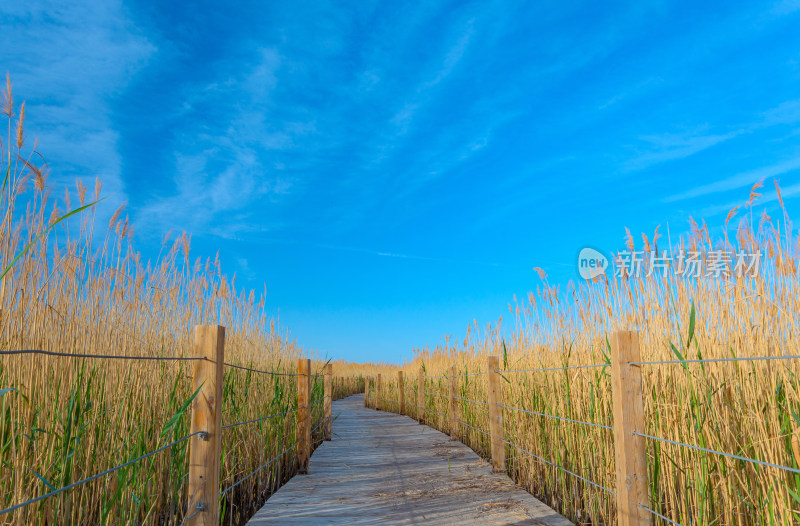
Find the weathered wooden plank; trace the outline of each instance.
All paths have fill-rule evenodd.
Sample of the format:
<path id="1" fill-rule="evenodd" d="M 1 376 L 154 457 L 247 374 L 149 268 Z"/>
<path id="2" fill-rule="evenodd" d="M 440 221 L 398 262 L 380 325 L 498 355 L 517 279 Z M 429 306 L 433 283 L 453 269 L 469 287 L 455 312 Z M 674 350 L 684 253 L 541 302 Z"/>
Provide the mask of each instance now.
<path id="1" fill-rule="evenodd" d="M 313 526 L 321 524 L 368 524 L 483 525 L 488 524 L 564 526 L 572 524 L 516 485 L 505 475 L 492 473 L 490 465 L 461 443 L 450 441 L 448 436 L 405 416 L 364 409 L 362 394 L 334 402 L 337 427 L 331 442 L 325 442 L 312 454 L 310 475 L 294 478 L 273 495 L 248 524 L 252 526 L 280 525 Z"/>

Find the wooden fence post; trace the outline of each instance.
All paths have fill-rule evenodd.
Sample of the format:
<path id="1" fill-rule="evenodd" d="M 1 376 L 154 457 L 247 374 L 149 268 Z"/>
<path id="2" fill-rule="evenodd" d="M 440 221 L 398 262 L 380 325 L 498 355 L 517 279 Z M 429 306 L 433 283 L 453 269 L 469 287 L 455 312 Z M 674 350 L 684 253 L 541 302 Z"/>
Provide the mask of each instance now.
<path id="1" fill-rule="evenodd" d="M 311 367 L 310 363 L 310 359 L 300 358 L 298 364 L 297 404 L 298 408 L 297 433 L 298 447 L 298 474 L 307 474 L 308 472 L 311 449 L 310 396 L 310 388 L 311 378 L 310 371 Z"/>
<path id="2" fill-rule="evenodd" d="M 189 498 L 187 516 L 197 512 L 186 524 L 192 526 L 217 526 L 219 522 L 219 507 L 221 452 L 221 423 L 223 390 L 225 327 L 213 325 L 201 325 L 195 327 L 194 342 L 194 357 L 205 359 L 194 361 L 193 390 L 199 390 L 192 404 L 191 423 L 191 433 L 200 433 L 190 440 L 188 492 Z"/>
<path id="3" fill-rule="evenodd" d="M 398 381 L 399 403 L 399 414 L 405 414 L 405 399 L 404 380 L 403 371 L 398 371 Z"/>
<path id="4" fill-rule="evenodd" d="M 450 371 L 450 384 L 449 388 L 450 408 L 450 436 L 451 440 L 458 440 L 458 430 L 456 418 L 456 414 L 458 405 L 456 398 L 457 389 L 456 384 L 456 366 L 451 366 Z"/>
<path id="5" fill-rule="evenodd" d="M 500 381 L 500 375 L 498 374 L 499 364 L 499 358 L 495 356 L 488 356 L 488 395 L 492 464 L 493 471 L 497 473 L 505 473 L 505 446 L 502 440 L 503 427 L 502 418 L 502 411 L 498 404 L 502 403 L 502 393 Z"/>
<path id="6" fill-rule="evenodd" d="M 364 402 L 364 406 L 365 408 L 369 407 L 369 401 L 370 381 L 370 377 L 365 377 L 364 382 L 365 380 L 365 389 Z"/>
<path id="7" fill-rule="evenodd" d="M 417 415 L 419 423 L 423 423 L 424 419 L 425 406 L 424 401 L 425 400 L 424 396 L 425 378 L 424 370 L 421 366 L 418 375 L 417 398 Z"/>
<path id="8" fill-rule="evenodd" d="M 332 385 L 332 364 L 329 363 L 324 366 L 324 416 L 325 422 L 323 426 L 324 428 L 324 440 L 330 441 L 332 436 L 332 396 L 333 392 Z"/>
<path id="9" fill-rule="evenodd" d="M 647 463 L 645 438 L 633 433 L 645 433 L 644 410 L 642 380 L 640 368 L 630 364 L 640 360 L 638 333 L 634 331 L 618 331 L 613 334 L 611 354 L 613 411 L 617 485 L 617 513 L 619 526 L 643 526 L 652 524 L 652 516 L 639 505 L 648 505 Z"/>
<path id="10" fill-rule="evenodd" d="M 376 394 L 375 399 L 376 397 L 375 409 L 380 411 L 382 403 L 381 396 L 382 396 L 381 389 L 381 381 L 382 377 L 380 373 L 377 376 L 376 388 L 375 390 Z"/>

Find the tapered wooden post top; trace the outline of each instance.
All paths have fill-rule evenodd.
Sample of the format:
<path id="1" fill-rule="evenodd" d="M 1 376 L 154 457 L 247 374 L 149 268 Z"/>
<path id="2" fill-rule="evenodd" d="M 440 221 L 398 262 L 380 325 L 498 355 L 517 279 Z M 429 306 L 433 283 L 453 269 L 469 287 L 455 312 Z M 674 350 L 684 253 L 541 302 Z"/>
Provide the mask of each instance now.
<path id="1" fill-rule="evenodd" d="M 191 426 L 191 433 L 196 435 L 190 441 L 188 493 L 189 499 L 187 515 L 195 514 L 186 524 L 190 526 L 217 526 L 219 522 L 219 506 L 221 451 L 221 424 L 223 387 L 225 328 L 220 326 L 196 326 L 194 337 L 194 356 L 203 359 L 194 361 L 193 389 L 198 391 L 192 403 Z"/>
<path id="2" fill-rule="evenodd" d="M 611 352 L 612 386 L 615 450 L 617 474 L 617 506 L 619 526 L 652 526 L 652 515 L 640 506 L 648 506 L 647 460 L 645 438 L 634 433 L 644 433 L 645 429 L 642 378 L 640 368 L 630 363 L 640 361 L 638 333 L 634 331 L 619 331 L 613 334 Z"/>

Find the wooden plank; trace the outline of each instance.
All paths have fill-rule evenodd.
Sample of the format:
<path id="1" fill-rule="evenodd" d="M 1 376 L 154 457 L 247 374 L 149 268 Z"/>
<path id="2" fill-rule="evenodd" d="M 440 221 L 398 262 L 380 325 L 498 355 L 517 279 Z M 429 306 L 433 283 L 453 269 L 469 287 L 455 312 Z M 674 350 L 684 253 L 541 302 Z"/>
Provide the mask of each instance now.
<path id="1" fill-rule="evenodd" d="M 503 433 L 502 410 L 499 406 L 502 402 L 502 395 L 499 371 L 499 359 L 495 356 L 489 356 L 487 373 L 488 379 L 488 389 L 489 421 L 491 445 L 492 464 L 494 472 L 505 473 L 505 446 L 502 441 Z"/>
<path id="2" fill-rule="evenodd" d="M 309 526 L 328 525 L 341 526 L 359 524 L 449 526 L 505 525 L 524 526 L 569 526 L 570 522 L 515 484 L 504 474 L 493 474 L 489 464 L 460 442 L 450 441 L 448 436 L 401 415 L 364 409 L 361 394 L 334 402 L 334 411 L 337 415 L 337 433 L 332 442 L 324 442 L 312 455 L 309 475 L 294 478 L 276 492 L 250 521 L 250 526 Z"/>
<path id="3" fill-rule="evenodd" d="M 644 433 L 644 410 L 641 372 L 639 367 L 629 363 L 640 361 L 638 335 L 637 331 L 618 331 L 612 335 L 611 359 L 615 452 L 617 475 L 617 509 L 619 526 L 648 526 L 652 524 L 652 515 L 639 506 L 648 504 L 647 464 L 645 439 L 633 433 Z"/>
<path id="4" fill-rule="evenodd" d="M 324 368 L 324 430 L 324 440 L 330 441 L 332 436 L 332 364 L 328 363 Z"/>
<path id="5" fill-rule="evenodd" d="M 217 526 L 219 522 L 219 507 L 221 448 L 221 417 L 222 413 L 225 328 L 220 326 L 196 326 L 194 338 L 194 356 L 205 359 L 194 361 L 193 390 L 199 390 L 192 404 L 191 423 L 191 433 L 203 433 L 190 439 L 188 493 L 188 516 L 198 511 L 186 524 L 190 526 Z"/>
<path id="6" fill-rule="evenodd" d="M 298 406 L 297 435 L 299 442 L 297 451 L 298 461 L 298 474 L 307 474 L 311 451 L 310 392 L 310 372 L 311 370 L 310 359 L 300 358 L 298 361 L 298 367 L 297 402 Z"/>

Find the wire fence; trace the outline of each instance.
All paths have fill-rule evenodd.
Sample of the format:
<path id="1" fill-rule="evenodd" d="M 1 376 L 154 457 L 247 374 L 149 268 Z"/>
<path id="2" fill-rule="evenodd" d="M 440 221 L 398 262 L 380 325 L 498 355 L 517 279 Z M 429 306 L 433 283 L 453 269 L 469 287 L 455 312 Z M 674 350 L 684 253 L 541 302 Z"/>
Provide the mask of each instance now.
<path id="1" fill-rule="evenodd" d="M 295 448 L 300 442 L 298 439 L 294 444 L 277 455 L 264 464 L 259 467 L 250 473 L 246 476 L 220 492 L 219 497 L 223 496 L 239 485 L 267 467 L 273 463 L 284 455 L 288 452 Z"/>
<path id="2" fill-rule="evenodd" d="M 686 447 L 691 449 L 721 456 L 777 469 L 798 474 L 800 474 L 800 469 L 790 467 L 750 458 L 719 451 L 685 443 L 671 440 L 642 433 L 634 432 L 634 435 L 653 440 L 678 446 Z"/>
<path id="3" fill-rule="evenodd" d="M 192 514 L 187 517 L 185 517 L 181 523 L 181 525 L 185 525 L 186 524 L 192 519 L 200 513 L 205 510 L 205 506 L 201 503 L 198 503 L 195 508 L 195 510 Z M 188 514 L 188 509 L 187 512 Z"/>
<path id="4" fill-rule="evenodd" d="M 695 364 L 737 362 L 758 361 L 791 360 L 800 359 L 800 355 L 780 355 L 778 356 L 737 357 L 716 358 L 706 359 L 672 360 L 654 361 L 644 361 L 630 362 L 629 365 L 661 365 L 684 364 Z"/>
<path id="5" fill-rule="evenodd" d="M 800 468 L 709 448 L 669 439 L 638 431 L 633 431 L 632 436 L 688 449 L 780 471 L 795 475 L 800 475 Z M 633 360 L 621 362 L 623 366 L 676 365 L 727 363 L 748 362 L 770 362 L 800 359 L 799 354 L 787 354 L 775 356 L 753 356 L 667 360 Z M 616 496 L 616 492 L 608 487 L 544 458 L 513 442 L 507 438 L 501 438 L 501 442 L 513 449 L 556 469 L 610 495 Z M 531 416 L 540 417 L 615 432 L 614 426 L 580 419 L 534 411 L 521 407 L 497 403 L 497 407 Z M 549 367 L 494 370 L 498 375 L 510 374 L 612 368 L 612 359 L 602 363 L 556 367 Z M 427 406 L 406 402 L 406 406 L 416 408 L 420 417 L 425 413 L 431 413 L 447 419 L 452 419 L 460 425 L 491 438 L 491 434 L 453 415 L 449 415 Z M 429 397 L 486 406 L 490 406 L 489 402 L 415 388 L 400 388 L 404 391 Z M 641 508 L 667 523 L 680 526 L 678 522 L 657 511 L 660 504 L 654 508 L 640 504 Z M 424 376 L 424 380 L 432 378 L 448 378 L 474 376 L 492 373 L 488 371 L 467 374 L 439 375 Z M 390 404 L 399 404 L 398 400 L 379 399 Z"/>
<path id="6" fill-rule="evenodd" d="M 603 490 L 613 495 L 617 493 L 599 484 L 562 467 L 547 460 L 515 444 L 504 439 L 501 439 L 502 442 L 520 451 L 525 453 L 538 460 L 546 464 L 558 469 L 583 481 L 593 486 Z"/>
<path id="7" fill-rule="evenodd" d="M 201 434 L 201 432 L 195 432 L 181 438 L 119 465 L 108 469 L 104 471 L 57 489 L 45 494 L 12 506 L 6 509 L 0 510 L 0 516 L 10 513 L 16 510 L 48 498 L 105 476 L 125 467 L 129 466 L 137 462 L 148 458 L 154 455 Z"/>
<path id="8" fill-rule="evenodd" d="M 595 427 L 613 431 L 613 427 L 601 424 L 576 420 L 564 417 L 535 412 L 520 408 L 497 404 L 498 407 L 525 413 L 530 415 L 543 417 L 580 424 L 587 426 Z"/>
<path id="9" fill-rule="evenodd" d="M 222 429 L 226 429 L 236 427 L 247 424 L 263 421 L 297 412 L 298 410 L 297 408 L 280 413 L 278 413 L 254 419 L 236 423 L 224 425 L 223 424 Z"/>
<path id="10" fill-rule="evenodd" d="M 475 427 L 461 420 L 456 418 L 455 421 L 462 424 L 463 425 L 487 436 L 490 436 L 490 434 L 481 429 Z"/>
<path id="11" fill-rule="evenodd" d="M 57 357 L 100 359 L 140 360 L 145 361 L 203 361 L 207 358 L 201 357 L 167 356 L 151 356 L 129 355 L 114 355 L 58 352 L 42 350 L 1 350 L 0 356 L 23 355 L 39 355 Z"/>
<path id="12" fill-rule="evenodd" d="M 487 402 L 468 399 L 457 397 L 454 396 L 453 399 L 461 401 L 468 402 L 476 404 L 489 405 L 489 403 Z"/>
<path id="13" fill-rule="evenodd" d="M 209 431 L 199 430 L 190 433 L 183 437 L 103 471 L 56 489 L 48 483 L 51 491 L 0 510 L 0 516 L 7 515 L 26 507 L 92 482 L 112 474 L 120 470 L 147 459 L 196 437 L 201 440 L 208 440 Z M 38 349 L 18 349 L 14 350 L 0 350 L 0 356 L 23 356 L 27 355 L 67 358 L 144 361 L 172 361 L 183 362 L 212 361 L 203 356 L 158 356 L 61 352 Z M 222 497 L 294 449 L 303 441 L 298 439 L 294 444 L 218 494 Z M 294 409 L 220 426 L 222 430 L 229 429 L 282 417 L 298 412 L 299 408 Z M 288 377 L 298 377 L 302 374 L 270 371 L 224 362 L 216 367 L 227 367 L 266 375 Z M 208 508 L 207 503 L 198 503 L 193 510 L 187 508 L 181 523 L 187 523 Z M 308 405 L 309 411 L 327 400 L 332 402 L 332 396 L 325 395 Z M 327 420 L 323 416 L 311 431 L 312 436 Z M 324 373 L 309 375 L 315 379 L 325 375 Z"/>
<path id="14" fill-rule="evenodd" d="M 266 371 L 225 362 L 224 365 L 228 367 L 267 375 L 287 377 L 295 377 L 302 376 L 298 373 L 284 373 L 272 371 Z"/>
<path id="15" fill-rule="evenodd" d="M 554 367 L 546 368 L 524 369 L 500 370 L 496 372 L 501 373 L 499 374 L 506 373 L 539 372 L 554 371 L 572 370 L 592 368 L 598 368 L 609 367 L 611 363 L 606 363 L 602 364 L 596 364 L 584 365 L 572 366 Z"/>

